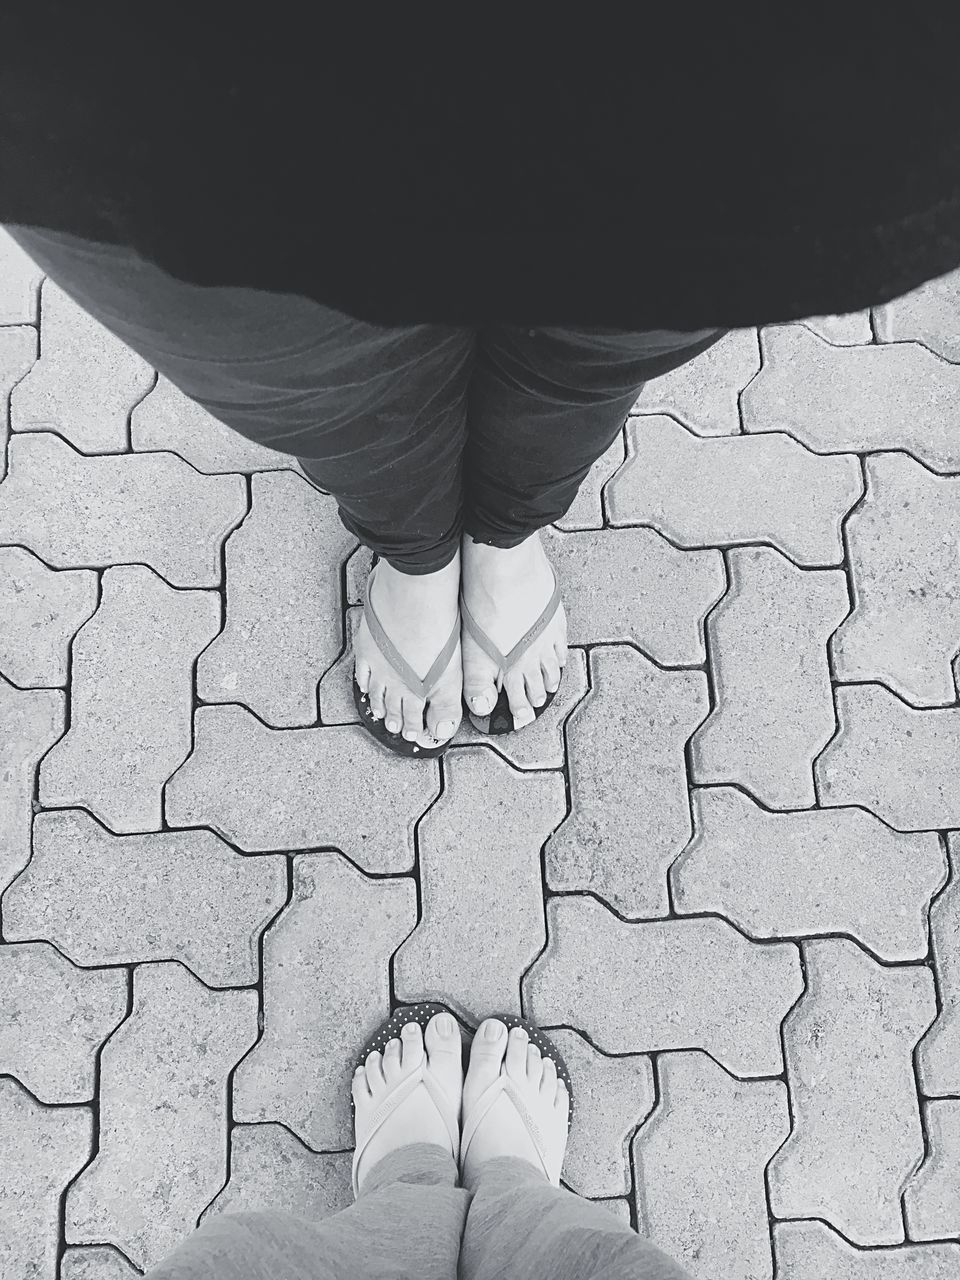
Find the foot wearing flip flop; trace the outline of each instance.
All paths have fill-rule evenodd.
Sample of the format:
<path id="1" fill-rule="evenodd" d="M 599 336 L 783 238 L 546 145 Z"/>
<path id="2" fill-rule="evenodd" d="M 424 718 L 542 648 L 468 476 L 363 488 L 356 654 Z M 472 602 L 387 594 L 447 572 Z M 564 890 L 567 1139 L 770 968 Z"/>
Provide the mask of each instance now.
<path id="1" fill-rule="evenodd" d="M 465 534 L 461 544 L 463 596 L 470 613 L 495 646 L 507 655 L 534 625 L 550 601 L 555 587 L 555 577 L 541 542 L 538 532 L 514 548 L 502 549 L 476 542 Z M 535 719 L 535 709 L 544 705 L 549 694 L 557 690 L 567 655 L 565 614 L 561 604 L 546 627 L 503 678 L 515 729 L 523 728 Z M 462 634 L 464 696 L 469 707 L 480 717 L 490 714 L 498 700 L 498 666 L 465 628 Z"/>

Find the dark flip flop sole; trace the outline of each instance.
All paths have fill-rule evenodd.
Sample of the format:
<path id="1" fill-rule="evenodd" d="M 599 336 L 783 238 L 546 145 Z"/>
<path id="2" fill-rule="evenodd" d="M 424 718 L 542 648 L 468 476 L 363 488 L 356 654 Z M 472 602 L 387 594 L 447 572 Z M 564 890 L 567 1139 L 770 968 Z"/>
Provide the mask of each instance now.
<path id="1" fill-rule="evenodd" d="M 508 696 L 505 689 L 501 689 L 496 705 L 487 716 L 478 716 L 464 699 L 463 704 L 471 724 L 479 732 L 488 736 L 499 736 L 515 732 L 523 732 L 514 729 L 513 716 L 510 710 Z M 546 702 L 540 708 L 534 708 L 536 720 L 550 707 L 559 690 L 559 685 L 558 690 L 547 694 Z"/>
<path id="2" fill-rule="evenodd" d="M 382 746 L 397 755 L 417 759 L 429 759 L 438 757 L 444 754 L 450 745 L 449 741 L 435 748 L 425 748 L 412 741 L 403 738 L 401 734 L 392 734 L 387 731 L 384 720 L 374 718 L 368 695 L 363 693 L 353 677 L 351 680 L 355 705 L 360 716 L 362 725 L 373 738 Z"/>

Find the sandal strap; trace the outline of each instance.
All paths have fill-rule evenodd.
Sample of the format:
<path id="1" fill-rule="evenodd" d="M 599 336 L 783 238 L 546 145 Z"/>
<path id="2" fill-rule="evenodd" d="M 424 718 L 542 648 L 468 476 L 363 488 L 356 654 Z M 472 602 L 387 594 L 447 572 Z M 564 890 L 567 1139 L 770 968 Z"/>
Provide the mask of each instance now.
<path id="1" fill-rule="evenodd" d="M 446 1126 L 453 1158 L 458 1161 L 460 1145 L 459 1107 L 429 1069 L 429 1065 L 425 1060 L 412 1074 L 388 1093 L 370 1118 L 362 1139 L 358 1136 L 353 1158 L 352 1173 L 353 1191 L 356 1199 L 359 1194 L 357 1175 L 361 1158 L 373 1137 L 404 1101 L 421 1085 L 425 1087 Z"/>
<path id="2" fill-rule="evenodd" d="M 509 1077 L 502 1074 L 494 1080 L 477 1100 L 469 1115 L 464 1120 L 462 1131 L 460 1151 L 461 1167 L 476 1131 L 499 1096 L 505 1093 L 512 1103 L 532 1140 L 545 1176 L 555 1185 L 559 1185 L 559 1169 L 553 1170 L 547 1166 L 544 1139 L 540 1128 L 527 1108 L 523 1098 Z"/>
<path id="3" fill-rule="evenodd" d="M 457 619 L 447 641 L 423 679 L 418 676 L 390 639 L 379 620 L 372 602 L 371 589 L 374 573 L 372 569 L 367 581 L 364 615 L 373 639 L 389 663 L 410 689 L 426 701 L 442 673 L 450 662 L 460 638 L 460 618 Z"/>
<path id="4" fill-rule="evenodd" d="M 554 578 L 554 590 L 548 603 L 538 619 L 510 651 L 504 655 L 477 622 L 467 605 L 462 590 L 460 597 L 460 607 L 463 624 L 466 630 L 476 642 L 498 666 L 498 680 L 502 680 L 510 669 L 540 636 L 552 620 L 561 602 L 560 589 L 556 573 L 551 566 Z"/>

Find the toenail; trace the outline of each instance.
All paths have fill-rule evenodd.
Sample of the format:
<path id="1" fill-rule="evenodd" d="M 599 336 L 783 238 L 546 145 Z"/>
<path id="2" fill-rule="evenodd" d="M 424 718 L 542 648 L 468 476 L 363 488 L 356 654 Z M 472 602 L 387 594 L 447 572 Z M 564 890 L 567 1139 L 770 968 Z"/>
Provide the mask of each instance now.
<path id="1" fill-rule="evenodd" d="M 401 723 L 395 720 L 387 720 L 386 725 L 387 730 L 392 733 L 398 732 Z"/>
<path id="2" fill-rule="evenodd" d="M 416 1023 L 408 1023 L 403 1026 L 401 1034 L 406 1037 L 409 1038 L 415 1035 L 418 1028 Z"/>
<path id="3" fill-rule="evenodd" d="M 519 1040 L 524 1041 L 528 1040 L 528 1036 L 525 1030 L 521 1026 L 514 1029 L 515 1038 Z"/>
<path id="4" fill-rule="evenodd" d="M 437 733 L 440 738 L 446 738 L 451 736 L 455 732 L 456 726 L 454 721 L 447 720 L 440 723 L 437 727 Z"/>
<path id="5" fill-rule="evenodd" d="M 418 735 L 417 729 L 405 729 L 403 732 L 404 739 L 411 741 L 415 739 Z"/>
<path id="6" fill-rule="evenodd" d="M 499 1039 L 501 1034 L 500 1027 L 497 1023 L 491 1022 L 485 1028 L 484 1035 L 486 1039 L 491 1040 Z"/>
<path id="7" fill-rule="evenodd" d="M 446 1037 L 452 1036 L 454 1032 L 454 1026 L 452 1017 L 447 1014 L 439 1015 L 436 1026 L 441 1036 Z"/>
<path id="8" fill-rule="evenodd" d="M 489 710 L 489 698 L 479 696 L 471 699 L 471 704 L 474 710 L 479 713 L 484 714 Z"/>

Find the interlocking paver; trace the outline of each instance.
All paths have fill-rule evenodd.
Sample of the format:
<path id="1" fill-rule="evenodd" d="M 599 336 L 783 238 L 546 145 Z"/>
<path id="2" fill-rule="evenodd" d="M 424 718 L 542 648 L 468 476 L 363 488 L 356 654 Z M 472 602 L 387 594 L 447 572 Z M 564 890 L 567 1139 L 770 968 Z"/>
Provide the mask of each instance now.
<path id="1" fill-rule="evenodd" d="M 877 337 L 883 342 L 918 341 L 950 362 L 960 362 L 960 271 L 953 271 L 923 284 L 918 289 L 874 309 Z"/>
<path id="2" fill-rule="evenodd" d="M 43 278 L 43 271 L 26 253 L 4 228 L 0 226 L 0 326 L 31 325 L 37 322 L 40 285 Z"/>
<path id="3" fill-rule="evenodd" d="M 395 991 L 399 1000 L 440 1000 L 480 1018 L 495 1010 L 520 1013 L 520 977 L 545 943 L 540 854 L 542 845 L 566 812 L 564 781 L 559 773 L 519 773 L 488 748 L 466 748 L 447 758 L 445 792 L 419 826 L 419 871 L 421 890 L 421 918 L 415 931 L 399 950 L 394 965 Z"/>
<path id="4" fill-rule="evenodd" d="M 13 387 L 28 371 L 36 360 L 38 347 L 38 336 L 35 328 L 24 326 L 0 330 L 0 481 L 5 476 L 7 467 L 7 444 L 9 433 L 8 397 Z"/>
<path id="5" fill-rule="evenodd" d="M 735 787 L 696 788 L 692 793 L 695 838 L 670 871 L 678 913 L 710 912 L 724 916 L 754 938 L 778 938 L 830 933 L 849 933 L 878 956 L 889 961 L 922 960 L 928 951 L 927 915 L 930 899 L 945 881 L 946 869 L 941 845 L 935 833 L 905 834 L 895 832 L 864 810 L 855 808 L 778 813 L 766 812 Z"/>
<path id="6" fill-rule="evenodd" d="M 194 715 L 194 752 L 166 787 L 166 816 L 171 827 L 210 826 L 246 852 L 336 847 L 368 871 L 401 873 L 412 869 L 415 857 L 413 835 L 415 823 L 440 792 L 437 762 L 405 759 L 386 752 L 358 725 L 278 730 L 267 727 L 241 706 L 200 707 Z"/>
<path id="7" fill-rule="evenodd" d="M 0 676 L 0 895 L 29 862 L 31 845 L 30 836 L 36 764 L 62 734 L 65 721 L 65 700 L 63 692 L 52 690 L 19 690 Z"/>
<path id="8" fill-rule="evenodd" d="M 65 1186 L 90 1158 L 93 1130 L 92 1112 L 86 1107 L 45 1108 L 34 1100 L 12 1079 L 0 1078 L 0 1203 L 0 1275 L 11 1280 L 46 1280 L 56 1275 L 59 1199 Z"/>
<path id="9" fill-rule="evenodd" d="M 602 898 L 620 914 L 635 918 L 662 916 L 669 912 L 667 870 L 689 840 L 691 828 L 683 745 L 709 711 L 709 694 L 705 675 L 699 671 L 662 671 L 630 646 L 597 647 L 590 654 L 591 691 L 567 724 L 571 810 L 545 848 L 545 868 L 549 886 L 557 890 L 589 890 Z"/>
<path id="10" fill-rule="evenodd" d="M 931 973 L 924 966 L 885 968 L 847 939 L 824 939 L 804 944 L 807 990 L 783 1028 L 794 1120 L 792 1134 L 769 1168 L 770 1204 L 776 1217 L 823 1217 L 856 1244 L 895 1244 L 904 1240 L 900 1189 L 923 1155 L 923 1138 L 912 1063 L 913 1048 L 936 1014 L 935 995 Z"/>
<path id="11" fill-rule="evenodd" d="M 881 684 L 838 686 L 835 693 L 839 731 L 815 764 L 821 803 L 826 806 L 861 805 L 900 831 L 960 828 L 960 797 L 956 769 L 960 753 L 960 708 L 914 710 Z"/>
<path id="12" fill-rule="evenodd" d="M 774 1080 L 744 1082 L 734 1078 L 703 1053 L 666 1054 L 659 1059 L 660 1099 L 656 1112 L 640 1129 L 633 1141 L 638 1221 L 641 1231 L 667 1253 L 689 1267 L 700 1280 L 772 1280 L 773 1273 L 763 1168 L 790 1131 L 786 1086 Z M 709 1157 L 704 1159 L 704 1143 L 709 1147 Z"/>
<path id="13" fill-rule="evenodd" d="M 918 1069 L 923 1091 L 929 1095 L 960 1094 L 960 835 L 953 833 L 948 837 L 948 854 L 952 869 L 951 882 L 930 909 L 930 934 L 942 1009 L 931 1029 L 922 1042 L 918 1054 Z"/>
<path id="14" fill-rule="evenodd" d="M 336 504 L 293 473 L 280 471 L 252 477 L 252 511 L 226 542 L 226 621 L 223 631 L 201 656 L 197 669 L 197 692 L 207 702 L 242 702 L 273 726 L 290 727 L 315 723 L 317 715 L 317 682 L 342 649 L 339 563 L 354 543 L 337 516 Z"/>
<path id="15" fill-rule="evenodd" d="M 280 1121 L 315 1150 L 344 1150 L 353 1143 L 349 1085 L 358 1048 L 390 1011 L 389 959 L 417 922 L 416 890 L 413 878 L 369 879 L 337 853 L 315 853 L 293 859 L 293 899 L 264 937 L 263 947 L 263 1037 L 234 1075 L 234 1118 L 244 1122 Z"/>
<path id="16" fill-rule="evenodd" d="M 872 340 L 872 332 L 869 309 L 849 313 L 819 316 L 806 318 L 802 323 L 827 342 L 840 346 L 869 344 Z"/>
<path id="17" fill-rule="evenodd" d="M 353 1203 L 352 1182 L 352 1155 L 348 1152 L 319 1154 L 310 1150 L 281 1124 L 268 1123 L 251 1125 L 238 1124 L 231 1131 L 230 1179 L 204 1215 L 275 1209 L 316 1222 Z"/>
<path id="18" fill-rule="evenodd" d="M 849 454 L 826 457 L 812 453 L 787 435 L 773 432 L 757 436 L 699 437 L 666 415 L 629 420 L 628 427 L 629 460 L 608 486 L 607 499 L 613 525 L 651 524 L 672 541 L 691 548 L 761 541 L 771 542 L 799 565 L 840 565 L 844 556 L 840 522 L 863 493 L 859 459 Z"/>
<path id="19" fill-rule="evenodd" d="M 105 1245 L 71 1247 L 66 1250 L 60 1264 L 60 1280 L 132 1280 L 142 1274 L 124 1259 L 123 1255 L 112 1246 Z"/>
<path id="20" fill-rule="evenodd" d="M 563 531 L 573 531 L 602 528 L 604 524 L 603 495 L 604 486 L 624 462 L 625 454 L 624 440 L 622 432 L 594 464 L 582 484 L 574 501 L 563 517 L 555 522 L 555 527 Z"/>
<path id="21" fill-rule="evenodd" d="M 125 974 L 119 969 L 81 970 L 70 963 L 47 941 L 40 941 L 0 946 L 0 1073 L 13 1075 L 43 1103 L 77 1103 L 91 1100 L 95 1092 L 95 1058 L 97 1050 L 123 1019 L 127 1010 L 127 984 Z M 8 943 L 11 936 L 5 907 L 4 920 Z"/>
<path id="22" fill-rule="evenodd" d="M 913 1280 L 954 1280 L 960 1268 L 960 1244 L 928 1244 L 895 1246 L 891 1248 L 861 1250 L 843 1239 L 824 1223 L 814 1221 L 776 1222 L 773 1231 L 778 1280 Z"/>
<path id="23" fill-rule="evenodd" d="M 925 1128 L 929 1139 L 929 1150 L 924 1162 L 905 1189 L 904 1202 L 909 1238 L 917 1240 L 960 1237 L 960 1099 L 926 1102 L 924 1109 Z"/>
<path id="24" fill-rule="evenodd" d="M 0 547 L 0 616 L 3 620 L 0 630 L 0 669 L 8 679 L 21 686 L 63 686 L 67 683 L 69 644 L 78 629 L 95 611 L 98 594 L 97 574 L 88 570 L 51 570 L 30 552 L 20 547 Z"/>
<path id="25" fill-rule="evenodd" d="M 738 1077 L 778 1074 L 783 1068 L 779 1031 L 781 1022 L 803 989 L 798 948 L 793 943 L 751 943 L 724 921 L 710 918 L 623 923 L 595 899 L 585 895 L 552 898 L 547 902 L 548 946 L 524 980 L 524 1004 L 533 1021 L 545 1026 L 563 1024 L 583 1030 L 600 1050 L 610 1053 L 702 1048 Z"/>
<path id="26" fill-rule="evenodd" d="M 257 1037 L 257 993 L 253 990 L 210 991 L 178 963 L 159 963 L 134 969 L 132 1014 L 105 1046 L 101 1058 L 100 1109 L 100 1142 L 97 1156 L 67 1193 L 65 1222 L 68 1244 L 115 1243 L 141 1269 L 158 1264 L 196 1223 L 198 1215 L 225 1182 L 227 1122 L 225 1083 L 229 1072 Z"/>
<path id="27" fill-rule="evenodd" d="M 937 476 L 906 455 L 892 454 L 867 458 L 867 498 L 847 524 L 855 596 L 853 613 L 842 625 L 831 643 L 835 675 L 841 681 L 878 681 L 889 685 L 899 696 L 914 704 L 933 706 L 955 702 L 958 694 L 951 667 L 960 643 L 960 479 Z"/>
<path id="28" fill-rule="evenodd" d="M 694 777 L 697 782 L 740 783 L 771 808 L 809 807 L 816 803 L 812 764 L 836 730 L 826 650 L 828 639 L 849 609 L 846 579 L 841 570 L 800 570 L 772 548 L 739 548 L 729 553 L 731 591 L 707 622 L 718 703 L 702 727 L 694 734 L 691 750 Z"/>
<path id="29" fill-rule="evenodd" d="M 741 432 L 738 396 L 760 369 L 760 353 L 756 330 L 742 329 L 729 332 L 703 354 L 668 374 L 647 383 L 631 411 L 631 415 L 642 414 L 670 413 L 701 435 L 729 435 Z"/>
<path id="30" fill-rule="evenodd" d="M 85 966 L 179 960 L 210 986 L 242 986 L 258 981 L 258 936 L 287 899 L 286 862 L 279 856 L 247 857 L 229 848 L 212 831 L 190 830 L 119 836 L 104 830 L 90 815 L 78 809 L 40 813 L 34 823 L 34 858 L 4 898 L 4 926 L 7 939 L 46 937 L 75 962 Z"/>
<path id="31" fill-rule="evenodd" d="M 764 367 L 742 395 L 743 420 L 746 431 L 786 431 L 817 452 L 863 452 L 904 449 L 938 472 L 960 471 L 960 437 L 955 428 L 956 406 L 960 392 L 960 371 L 918 344 L 837 347 L 824 341 L 802 324 L 771 327 L 763 331 Z"/>
<path id="32" fill-rule="evenodd" d="M 15 388 L 11 398 L 11 425 L 16 431 L 56 430 L 83 453 L 119 453 L 127 447 L 127 421 L 134 406 L 154 386 L 155 370 L 48 278 L 41 286 L 41 356 L 26 378 Z"/>
<path id="33" fill-rule="evenodd" d="M 86 806 L 113 830 L 124 833 L 160 829 L 162 786 L 190 752 L 193 661 L 220 628 L 220 599 L 214 592 L 176 590 L 143 565 L 110 568 L 103 573 L 101 602 L 95 616 L 80 630 L 73 644 L 72 716 L 68 732 L 46 757 L 40 766 L 40 795 L 43 805 Z"/>
<path id="34" fill-rule="evenodd" d="M 23 543 L 53 567 L 105 567 L 118 564 L 146 563 L 176 587 L 218 586 L 220 579 L 220 545 L 225 535 L 241 520 L 247 506 L 242 476 L 202 476 L 172 453 L 85 457 L 52 433 L 12 436 L 8 447 L 9 473 L 0 486 L 0 541 Z"/>

